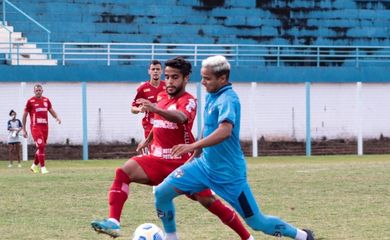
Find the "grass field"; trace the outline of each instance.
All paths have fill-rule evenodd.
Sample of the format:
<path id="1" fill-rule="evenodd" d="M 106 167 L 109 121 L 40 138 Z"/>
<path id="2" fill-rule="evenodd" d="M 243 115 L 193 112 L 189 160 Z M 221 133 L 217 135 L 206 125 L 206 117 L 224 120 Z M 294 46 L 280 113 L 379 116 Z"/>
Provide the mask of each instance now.
<path id="1" fill-rule="evenodd" d="M 318 239 L 347 240 L 390 239 L 390 155 L 373 155 L 364 157 L 350 156 L 304 157 L 266 157 L 255 159 L 248 159 L 248 178 L 254 193 L 264 213 L 278 216 L 299 227 L 307 227 L 315 230 Z M 126 160 L 91 160 L 89 161 L 47 161 L 47 168 L 51 172 L 47 175 L 33 174 L 28 170 L 31 162 L 24 163 L 23 168 L 8 169 L 5 161 L 0 161 L 0 239 L 110 239 L 106 236 L 98 235 L 91 230 L 89 224 L 92 219 L 106 217 L 107 213 L 107 191 L 113 178 L 114 169 Z M 179 197 L 176 201 L 178 232 L 183 240 L 213 239 L 218 240 L 238 239 L 235 234 L 195 202 L 191 201 L 184 197 Z M 155 214 L 151 187 L 134 184 L 131 187 L 131 194 L 123 212 L 122 223 L 123 235 L 118 239 L 131 239 L 131 233 L 140 223 L 151 222 L 161 225 Z M 261 233 L 250 230 L 257 239 L 275 239 Z"/>

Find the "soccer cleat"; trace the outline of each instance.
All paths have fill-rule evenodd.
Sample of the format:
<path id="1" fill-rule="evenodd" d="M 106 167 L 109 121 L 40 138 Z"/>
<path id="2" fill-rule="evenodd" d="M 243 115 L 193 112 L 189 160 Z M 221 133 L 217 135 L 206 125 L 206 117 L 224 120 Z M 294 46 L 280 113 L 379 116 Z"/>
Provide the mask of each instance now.
<path id="1" fill-rule="evenodd" d="M 18 164 L 18 167 L 21 168 L 23 166 L 20 164 Z"/>
<path id="2" fill-rule="evenodd" d="M 307 237 L 306 240 L 315 240 L 315 237 L 313 231 L 312 231 L 308 229 L 302 229 L 303 231 L 307 233 Z"/>
<path id="3" fill-rule="evenodd" d="M 32 165 L 30 168 L 30 170 L 34 173 L 39 173 L 39 169 L 37 165 Z"/>
<path id="4" fill-rule="evenodd" d="M 107 219 L 105 219 L 101 221 L 97 220 L 92 221 L 91 224 L 92 227 L 96 232 L 106 234 L 113 238 L 119 237 L 120 235 L 120 226 L 113 222 Z"/>
<path id="5" fill-rule="evenodd" d="M 9 163 L 8 168 L 12 168 L 12 166 L 14 165 L 10 164 Z"/>
<path id="6" fill-rule="evenodd" d="M 44 167 L 41 168 L 41 173 L 44 174 L 46 174 L 50 172 Z"/>

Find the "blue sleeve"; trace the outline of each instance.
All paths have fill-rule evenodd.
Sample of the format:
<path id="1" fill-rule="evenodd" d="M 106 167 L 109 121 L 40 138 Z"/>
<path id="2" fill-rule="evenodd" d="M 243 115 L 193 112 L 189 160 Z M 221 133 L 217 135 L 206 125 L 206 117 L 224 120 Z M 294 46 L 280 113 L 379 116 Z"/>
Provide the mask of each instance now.
<path id="1" fill-rule="evenodd" d="M 17 122 L 18 120 L 18 124 L 21 129 L 23 127 L 21 122 L 18 118 Z"/>
<path id="2" fill-rule="evenodd" d="M 11 128 L 11 123 L 10 119 L 7 123 L 7 130 L 10 130 Z"/>
<path id="3" fill-rule="evenodd" d="M 219 103 L 221 104 L 218 104 L 218 109 L 219 113 L 218 120 L 218 124 L 222 123 L 222 122 L 226 121 L 230 122 L 234 127 L 235 124 L 237 115 L 235 109 L 235 102 L 230 99 L 224 99 L 224 100 Z"/>

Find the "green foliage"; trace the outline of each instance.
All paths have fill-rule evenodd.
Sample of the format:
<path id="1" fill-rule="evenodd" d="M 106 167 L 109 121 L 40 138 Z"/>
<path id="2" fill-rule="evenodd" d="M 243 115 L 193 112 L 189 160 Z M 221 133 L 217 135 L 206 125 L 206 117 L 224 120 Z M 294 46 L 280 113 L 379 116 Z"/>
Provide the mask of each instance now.
<path id="1" fill-rule="evenodd" d="M 264 213 L 278 216 L 294 225 L 313 229 L 320 239 L 390 239 L 390 189 L 389 185 L 390 167 L 389 155 L 359 157 L 355 156 L 301 157 L 273 157 L 248 159 L 248 179 Z M 7 168 L 7 162 L 1 162 L 0 171 L 0 231 L 1 239 L 110 239 L 92 231 L 89 224 L 92 219 L 107 217 L 107 193 L 112 181 L 115 168 L 123 164 L 125 160 L 93 160 L 88 161 L 48 161 L 47 166 L 50 173 L 46 175 L 34 174 L 29 171 L 30 162 L 24 164 L 23 168 Z M 236 235 L 197 203 L 185 197 L 179 197 L 176 201 L 178 231 L 183 240 L 211 239 L 218 240 L 239 239 Z M 132 184 L 130 188 L 131 193 L 124 210 L 122 218 L 123 235 L 120 239 L 129 239 L 132 232 L 140 223 L 151 222 L 161 225 L 155 214 L 153 197 L 151 187 L 136 184 Z M 275 239 L 261 233 L 250 230 L 257 239 Z"/>

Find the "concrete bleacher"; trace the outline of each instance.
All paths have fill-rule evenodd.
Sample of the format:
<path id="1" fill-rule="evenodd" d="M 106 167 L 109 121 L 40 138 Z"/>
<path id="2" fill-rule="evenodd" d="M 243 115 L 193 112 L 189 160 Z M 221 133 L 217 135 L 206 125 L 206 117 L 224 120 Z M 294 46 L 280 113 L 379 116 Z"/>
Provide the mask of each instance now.
<path id="1" fill-rule="evenodd" d="M 157 1 L 153 0 L 135 1 L 119 0 L 115 1 L 89 0 L 62 1 L 56 0 L 50 1 L 12 0 L 12 3 L 24 10 L 43 25 L 52 31 L 52 41 L 59 42 L 126 42 L 167 43 L 276 44 L 333 45 L 390 45 L 390 1 L 337 0 L 307 1 L 303 0 L 285 1 L 257 0 L 218 0 L 212 1 L 186 0 L 177 0 Z M 45 39 L 45 34 L 21 15 L 11 11 L 7 13 L 7 20 L 19 31 L 23 32 L 33 41 L 41 41 Z"/>

